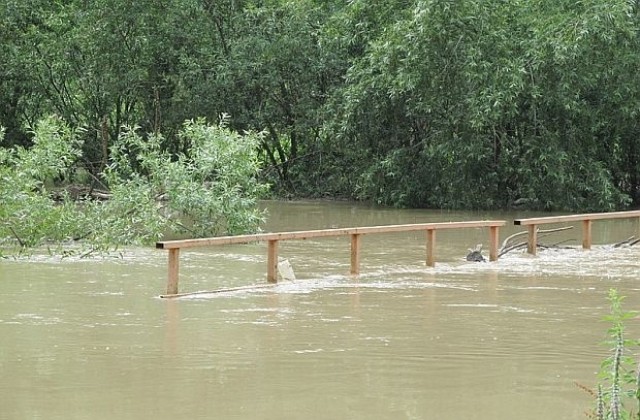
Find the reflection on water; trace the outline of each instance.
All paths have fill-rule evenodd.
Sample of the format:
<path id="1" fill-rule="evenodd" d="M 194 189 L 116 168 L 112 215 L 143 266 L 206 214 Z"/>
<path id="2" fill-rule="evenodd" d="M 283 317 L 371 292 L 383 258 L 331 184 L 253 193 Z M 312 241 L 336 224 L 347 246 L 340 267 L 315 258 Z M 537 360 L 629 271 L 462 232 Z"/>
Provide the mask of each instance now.
<path id="1" fill-rule="evenodd" d="M 439 233 L 435 268 L 424 267 L 424 236 L 418 233 L 364 236 L 362 243 L 361 277 L 349 276 L 349 238 L 331 238 L 281 243 L 280 254 L 290 260 L 298 279 L 269 288 L 210 294 L 171 300 L 158 299 L 166 279 L 166 253 L 151 249 L 130 250 L 123 259 L 54 261 L 50 259 L 0 262 L 0 419 L 174 419 L 178 418 L 265 419 L 498 419 L 583 418 L 592 401 L 574 382 L 591 386 L 607 348 L 600 344 L 606 336 L 607 290 L 618 287 L 628 309 L 638 308 L 640 294 L 637 281 L 640 248 L 614 249 L 607 245 L 637 233 L 637 226 L 628 221 L 594 223 L 594 250 L 541 251 L 536 258 L 514 251 L 495 263 L 470 263 L 463 260 L 467 248 L 486 241 L 489 234 L 481 229 Z M 513 219 L 516 215 L 383 210 L 342 203 L 267 203 L 271 216 L 267 231 L 490 218 Z M 264 243 L 185 251 L 181 260 L 181 289 L 204 290 L 265 283 L 266 247 Z M 557 240 L 580 240 L 579 225 L 576 232 L 561 233 Z M 630 321 L 629 336 L 638 337 L 637 321 Z M 517 230 L 511 225 L 500 234 L 503 238 Z"/>

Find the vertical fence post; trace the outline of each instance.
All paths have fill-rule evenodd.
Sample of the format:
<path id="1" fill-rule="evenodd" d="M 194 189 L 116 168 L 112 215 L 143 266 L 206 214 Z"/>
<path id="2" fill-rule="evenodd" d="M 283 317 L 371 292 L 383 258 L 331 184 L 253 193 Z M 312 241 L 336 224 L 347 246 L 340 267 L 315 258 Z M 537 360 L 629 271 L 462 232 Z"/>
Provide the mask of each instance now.
<path id="1" fill-rule="evenodd" d="M 427 234 L 426 257 L 426 265 L 431 267 L 435 267 L 435 260 L 434 253 L 435 249 L 436 233 L 435 229 L 427 229 Z"/>
<path id="2" fill-rule="evenodd" d="M 592 220 L 584 220 L 582 221 L 583 229 L 583 239 L 582 243 L 583 249 L 591 249 L 592 237 Z"/>
<path id="3" fill-rule="evenodd" d="M 167 289 L 166 293 L 169 295 L 174 294 L 178 294 L 179 270 L 179 248 L 170 248 L 168 254 L 168 274 Z"/>
<path id="4" fill-rule="evenodd" d="M 360 257 L 360 234 L 351 234 L 351 260 L 350 273 L 353 275 L 359 275 Z"/>
<path id="5" fill-rule="evenodd" d="M 528 240 L 527 251 L 529 254 L 536 255 L 537 249 L 537 226 L 535 225 L 528 225 Z"/>
<path id="6" fill-rule="evenodd" d="M 267 281 L 270 283 L 277 283 L 277 276 L 278 254 L 278 240 L 268 240 L 267 267 Z"/>
<path id="7" fill-rule="evenodd" d="M 499 234 L 499 230 L 498 226 L 490 226 L 490 261 L 496 261 L 498 258 L 498 248 Z"/>

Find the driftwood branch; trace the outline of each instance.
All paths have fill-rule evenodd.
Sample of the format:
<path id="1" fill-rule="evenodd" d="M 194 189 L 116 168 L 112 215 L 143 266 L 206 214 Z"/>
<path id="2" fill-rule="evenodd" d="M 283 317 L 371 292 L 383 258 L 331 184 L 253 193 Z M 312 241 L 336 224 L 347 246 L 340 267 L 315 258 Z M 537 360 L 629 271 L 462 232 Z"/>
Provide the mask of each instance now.
<path id="1" fill-rule="evenodd" d="M 519 249 L 527 247 L 527 242 L 519 242 L 514 244 L 512 243 L 513 239 L 523 236 L 528 234 L 528 231 L 521 231 L 509 236 L 504 240 L 500 249 L 499 248 L 498 257 L 502 256 L 509 252 Z M 544 230 L 536 229 L 539 237 L 547 236 L 552 233 L 568 230 L 575 228 L 572 226 L 568 226 L 564 227 Z M 559 247 L 557 246 L 569 240 L 565 240 L 549 246 L 538 243 L 536 247 L 542 248 Z"/>
<path id="2" fill-rule="evenodd" d="M 523 248 L 526 248 L 528 244 L 526 241 L 522 242 L 512 243 L 514 239 L 528 234 L 528 231 L 521 231 L 509 236 L 504 240 L 498 254 L 498 258 L 512 251 Z M 614 248 L 626 247 L 630 247 L 640 243 L 640 238 L 636 238 L 634 235 L 613 245 Z M 552 233 L 571 229 L 574 227 L 571 226 L 545 230 L 537 230 L 539 237 L 547 236 Z M 564 241 L 557 242 L 551 245 L 545 245 L 540 243 L 536 243 L 536 247 L 545 249 L 556 248 L 572 249 L 574 247 L 561 247 L 560 245 L 571 240 L 562 240 Z"/>
<path id="3" fill-rule="evenodd" d="M 526 235 L 528 234 L 528 231 L 521 231 L 509 236 L 504 240 L 502 244 L 501 249 L 505 249 L 508 246 L 509 242 L 519 236 Z M 566 226 L 568 227 L 563 227 L 559 228 L 543 230 L 538 229 L 537 232 L 542 236 L 546 234 L 572 229 L 573 229 L 573 226 Z"/>
<path id="4" fill-rule="evenodd" d="M 500 257 L 511 251 L 518 249 L 523 248 L 527 246 L 527 242 L 521 242 L 514 245 L 507 247 L 503 247 L 499 250 L 498 257 Z"/>
<path id="5" fill-rule="evenodd" d="M 626 247 L 630 247 L 640 243 L 640 238 L 636 238 L 635 236 L 632 236 L 628 238 L 613 245 L 614 248 Z"/>
<path id="6" fill-rule="evenodd" d="M 628 238 L 613 245 L 614 248 L 617 248 L 622 247 L 626 245 L 629 246 L 633 246 L 629 244 L 631 244 L 635 241 L 633 240 L 637 241 L 635 237 L 636 236 L 632 236 Z"/>
<path id="7" fill-rule="evenodd" d="M 525 235 L 529 232 L 525 231 L 521 231 L 507 237 L 503 242 L 500 249 L 502 250 L 503 249 L 507 248 L 507 244 L 512 240 L 519 236 Z"/>

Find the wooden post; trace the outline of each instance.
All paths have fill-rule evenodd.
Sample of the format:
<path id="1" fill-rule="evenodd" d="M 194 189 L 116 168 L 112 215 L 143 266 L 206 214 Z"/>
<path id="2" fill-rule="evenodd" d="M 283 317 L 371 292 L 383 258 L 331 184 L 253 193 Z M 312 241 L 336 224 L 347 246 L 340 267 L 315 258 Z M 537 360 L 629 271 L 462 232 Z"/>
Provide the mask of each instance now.
<path id="1" fill-rule="evenodd" d="M 537 251 L 537 226 L 534 224 L 530 225 L 528 225 L 528 242 L 527 251 L 529 254 L 536 255 Z"/>
<path id="2" fill-rule="evenodd" d="M 584 220 L 582 221 L 583 227 L 583 239 L 582 243 L 583 249 L 591 249 L 592 237 L 592 220 Z"/>
<path id="3" fill-rule="evenodd" d="M 169 249 L 168 258 L 168 276 L 167 289 L 166 293 L 169 295 L 178 294 L 179 272 L 179 248 L 173 248 Z"/>
<path id="4" fill-rule="evenodd" d="M 359 275 L 360 255 L 360 234 L 351 234 L 351 262 L 350 273 L 353 275 Z"/>
<path id="5" fill-rule="evenodd" d="M 428 229 L 427 232 L 426 258 L 426 265 L 431 267 L 435 267 L 435 258 L 434 253 L 435 249 L 436 233 L 435 229 Z"/>
<path id="6" fill-rule="evenodd" d="M 277 279 L 278 271 L 277 273 L 278 255 L 278 240 L 268 240 L 267 266 L 267 281 L 270 283 L 277 283 Z"/>
<path id="7" fill-rule="evenodd" d="M 499 228 L 496 226 L 490 226 L 490 261 L 496 261 L 498 258 L 498 250 L 499 232 Z"/>

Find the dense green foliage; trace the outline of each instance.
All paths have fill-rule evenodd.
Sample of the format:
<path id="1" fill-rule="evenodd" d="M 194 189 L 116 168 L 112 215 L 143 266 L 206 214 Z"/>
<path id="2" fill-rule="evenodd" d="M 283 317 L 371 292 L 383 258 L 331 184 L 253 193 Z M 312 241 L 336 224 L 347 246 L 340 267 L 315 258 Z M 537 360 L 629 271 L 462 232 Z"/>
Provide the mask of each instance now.
<path id="1" fill-rule="evenodd" d="M 26 251 L 38 246 L 48 246 L 55 253 L 109 251 L 120 245 L 150 243 L 166 236 L 212 236 L 224 233 L 232 234 L 256 230 L 263 217 L 256 205 L 256 199 L 263 194 L 266 186 L 256 180 L 259 168 L 255 150 L 262 138 L 262 134 L 248 133 L 242 136 L 226 128 L 226 119 L 218 125 L 210 125 L 202 121 L 187 121 L 177 135 L 187 151 L 174 156 L 160 147 L 163 139 L 160 133 L 142 137 L 137 129 L 123 127 L 121 135 L 110 148 L 109 163 L 100 174 L 101 182 L 108 190 L 97 195 L 88 190 L 78 193 L 76 183 L 91 176 L 77 164 L 82 161 L 82 144 L 83 130 L 72 130 L 58 119 L 49 118 L 39 122 L 32 132 L 32 147 L 0 150 L 0 254 Z"/>
<path id="2" fill-rule="evenodd" d="M 264 131 L 257 151 L 264 164 L 263 176 L 278 194 L 304 196 L 343 196 L 401 206 L 464 208 L 502 208 L 516 206 L 539 209 L 610 210 L 640 203 L 640 126 L 637 122 L 640 109 L 640 9 L 636 0 L 465 0 L 383 0 L 379 1 L 261 0 L 82 1 L 8 0 L 0 5 L 0 122 L 6 129 L 6 144 L 32 146 L 34 135 L 24 128 L 52 114 L 63 120 L 82 142 L 82 164 L 95 183 L 114 162 L 108 151 L 120 139 L 124 126 L 140 126 L 139 135 L 176 159 L 192 145 L 181 140 L 182 121 L 203 116 L 211 121 L 228 112 L 230 129 Z"/>

